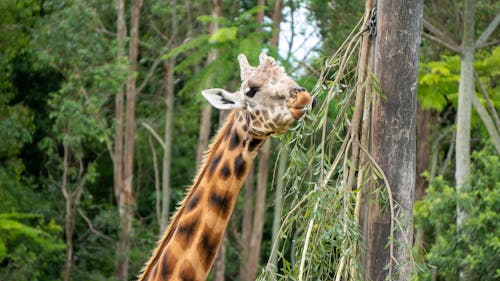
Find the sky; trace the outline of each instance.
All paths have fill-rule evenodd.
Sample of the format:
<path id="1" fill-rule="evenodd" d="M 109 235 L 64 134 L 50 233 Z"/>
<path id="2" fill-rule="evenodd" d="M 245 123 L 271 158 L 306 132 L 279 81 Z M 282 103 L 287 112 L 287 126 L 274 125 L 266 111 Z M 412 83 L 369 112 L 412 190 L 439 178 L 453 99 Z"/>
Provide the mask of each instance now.
<path id="1" fill-rule="evenodd" d="M 290 49 L 293 57 L 298 61 L 306 61 L 314 57 L 316 53 L 312 50 L 315 48 L 321 47 L 321 36 L 315 22 L 307 19 L 307 17 L 310 13 L 305 3 L 301 3 L 299 7 L 292 13 L 290 7 L 284 7 L 283 12 L 284 17 L 280 26 L 279 51 L 280 56 L 287 58 Z M 293 39 L 292 45 L 290 47 L 290 41 Z"/>

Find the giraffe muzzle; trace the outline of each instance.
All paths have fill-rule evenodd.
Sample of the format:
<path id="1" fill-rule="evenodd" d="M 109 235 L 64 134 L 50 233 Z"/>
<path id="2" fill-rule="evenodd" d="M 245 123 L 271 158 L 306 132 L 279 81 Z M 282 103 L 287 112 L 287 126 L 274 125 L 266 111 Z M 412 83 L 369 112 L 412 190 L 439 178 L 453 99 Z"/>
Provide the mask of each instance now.
<path id="1" fill-rule="evenodd" d="M 310 95 L 304 88 L 296 88 L 292 90 L 295 97 L 289 104 L 289 108 L 292 115 L 294 119 L 298 119 L 302 117 L 310 108 L 311 107 L 315 105 L 315 101 Z"/>

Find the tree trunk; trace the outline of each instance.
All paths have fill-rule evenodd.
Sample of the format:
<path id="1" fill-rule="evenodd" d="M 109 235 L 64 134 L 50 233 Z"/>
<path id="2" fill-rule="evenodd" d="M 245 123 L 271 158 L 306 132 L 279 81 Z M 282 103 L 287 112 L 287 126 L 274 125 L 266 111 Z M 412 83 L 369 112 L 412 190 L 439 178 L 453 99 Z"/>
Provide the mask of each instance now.
<path id="1" fill-rule="evenodd" d="M 124 99 L 123 87 L 116 93 L 115 100 L 115 128 L 114 149 L 113 158 L 112 156 L 113 164 L 114 188 L 115 197 L 118 206 L 122 206 L 121 200 L 121 196 L 123 173 L 123 123 Z M 117 30 L 118 52 L 117 56 L 120 61 L 125 54 L 126 27 L 124 12 L 124 0 L 117 0 L 116 4 L 117 12 Z M 120 207 L 118 211 L 121 211 Z"/>
<path id="2" fill-rule="evenodd" d="M 64 281 L 67 281 L 71 279 L 72 256 L 74 251 L 74 244 L 73 237 L 76 218 L 76 211 L 79 205 L 80 200 L 83 193 L 84 183 L 83 175 L 84 171 L 83 162 L 81 158 L 77 158 L 78 165 L 78 169 L 76 189 L 71 192 L 70 184 L 68 181 L 71 177 L 69 174 L 70 167 L 71 149 L 67 144 L 63 144 L 63 173 L 60 186 L 65 200 L 65 226 L 66 246 L 67 244 L 65 262 L 63 272 L 63 277 Z"/>
<path id="3" fill-rule="evenodd" d="M 253 198 L 254 196 L 254 167 L 256 166 L 252 163 L 245 183 L 244 192 L 242 225 L 241 234 L 241 262 L 240 266 L 239 273 L 240 280 L 244 281 L 248 275 L 249 270 L 247 261 L 248 261 L 250 253 L 250 240 L 252 229 Z"/>
<path id="4" fill-rule="evenodd" d="M 67 144 L 63 144 L 63 173 L 61 181 L 61 190 L 63 194 L 65 201 L 65 225 L 66 247 L 66 254 L 63 272 L 64 281 L 70 280 L 71 269 L 73 249 L 73 241 L 74 217 L 73 213 L 71 193 L 68 189 L 68 182 L 69 160 L 69 156 L 70 150 Z"/>
<path id="5" fill-rule="evenodd" d="M 261 243 L 262 241 L 262 233 L 264 222 L 264 216 L 266 208 L 266 193 L 268 180 L 269 163 L 269 159 L 271 152 L 271 140 L 268 140 L 263 146 L 259 154 L 259 162 L 257 176 L 257 187 L 253 220 L 252 232 L 250 240 L 250 248 L 249 257 L 247 261 L 249 271 L 244 280 L 252 281 L 256 279 L 259 263 Z"/>
<path id="6" fill-rule="evenodd" d="M 417 90 L 418 56 L 422 10 L 422 1 L 399 1 L 379 0 L 378 5 L 378 15 L 374 72 L 379 82 L 382 95 L 376 95 L 373 105 L 372 120 L 372 138 L 371 153 L 385 175 L 389 185 L 394 201 L 399 204 L 397 217 L 391 218 L 391 213 L 387 211 L 383 212 L 376 200 L 370 200 L 368 212 L 368 224 L 366 236 L 366 257 L 365 271 L 367 280 L 385 280 L 389 275 L 394 280 L 410 280 L 412 270 L 411 251 L 413 237 L 413 205 L 415 182 L 416 136 L 416 96 Z M 390 220 L 395 220 L 401 224 L 401 228 L 394 228 Z M 386 248 L 393 228 L 394 230 L 393 243 Z"/>
<path id="7" fill-rule="evenodd" d="M 160 225 L 160 236 L 162 235 L 168 225 L 169 220 L 170 192 L 170 180 L 172 140 L 173 130 L 173 117 L 174 95 L 174 76 L 173 69 L 175 65 L 175 57 L 166 61 L 164 64 L 165 97 L 166 109 L 165 125 L 164 142 L 165 146 L 162 164 L 162 203 Z"/>
<path id="8" fill-rule="evenodd" d="M 200 130 L 198 143 L 196 155 L 196 170 L 198 170 L 201 165 L 202 160 L 204 154 L 207 149 L 208 144 L 210 135 L 210 130 L 212 106 L 208 104 L 203 107 L 200 117 Z M 211 8 L 211 15 L 214 17 L 222 17 L 221 0 L 213 0 Z M 206 66 L 216 60 L 218 54 L 216 49 L 212 49 L 209 53 L 207 59 Z M 209 26 L 209 34 L 215 34 L 219 28 L 219 22 L 211 22 Z M 212 79 L 208 79 L 205 85 L 206 89 L 212 87 L 210 84 Z"/>
<path id="9" fill-rule="evenodd" d="M 287 161 L 288 153 L 288 149 L 286 146 L 282 146 L 282 151 L 281 149 L 278 165 L 275 195 L 274 206 L 274 210 L 272 230 L 272 249 L 275 250 L 271 252 L 270 263 L 272 267 L 272 279 L 275 280 L 275 273 L 278 269 L 278 259 L 277 252 L 279 249 L 279 234 L 281 223 L 281 216 L 283 203 L 284 177 L 286 170 Z"/>
<path id="10" fill-rule="evenodd" d="M 279 249 L 279 233 L 281 222 L 281 216 L 283 201 L 284 177 L 286 169 L 288 150 L 287 146 L 283 146 L 280 154 L 280 158 L 278 164 L 277 178 L 275 195 L 273 223 L 272 230 L 272 245 L 275 245 L 275 251 L 271 252 L 270 263 L 273 268 L 271 272 L 273 274 L 272 279 L 276 279 L 274 274 L 277 270 L 278 262 L 277 252 Z M 281 19 L 281 0 L 276 0 L 274 9 L 273 18 L 273 25 L 272 32 L 271 45 L 275 46 L 278 50 L 279 40 L 279 35 Z"/>
<path id="11" fill-rule="evenodd" d="M 225 262 L 227 243 L 227 237 L 225 234 L 222 239 L 222 241 L 217 253 L 216 259 L 214 263 L 213 272 L 213 281 L 224 281 L 225 279 L 225 275 L 226 267 Z"/>
<path id="12" fill-rule="evenodd" d="M 162 204 L 159 236 L 161 237 L 168 225 L 169 219 L 170 197 L 170 179 L 172 142 L 173 134 L 173 127 L 174 93 L 175 89 L 174 80 L 174 71 L 176 56 L 174 56 L 164 62 L 165 99 L 166 109 L 164 140 L 164 151 L 162 165 Z M 174 12 L 171 20 L 172 35 L 169 43 L 172 47 L 176 45 L 175 42 L 178 31 L 178 24 L 177 13 Z M 171 4 L 175 8 L 177 5 L 177 1 L 173 0 Z"/>
<path id="13" fill-rule="evenodd" d="M 475 50 L 474 33 L 474 26 L 475 0 L 464 0 L 464 22 L 463 35 L 461 47 L 461 65 L 457 115 L 456 120 L 457 125 L 456 146 L 456 166 L 455 177 L 457 189 L 457 198 L 470 189 L 469 181 L 470 173 L 470 145 L 471 111 L 472 97 L 475 93 L 473 71 L 474 73 L 474 54 Z M 463 235 L 462 228 L 468 217 L 468 212 L 459 200 L 457 202 L 457 230 L 459 236 Z M 461 280 L 467 279 L 464 272 L 461 269 L 459 275 Z"/>
<path id="14" fill-rule="evenodd" d="M 417 147 L 416 152 L 417 152 L 416 159 L 416 172 L 415 201 L 422 200 L 425 194 L 425 190 L 428 184 L 427 180 L 421 174 L 429 169 L 430 159 L 430 138 L 431 132 L 430 127 L 432 120 L 432 111 L 427 109 L 422 109 L 419 105 L 417 108 L 417 136 L 416 143 Z"/>
<path id="15" fill-rule="evenodd" d="M 138 34 L 140 9 L 142 4 L 142 0 L 134 0 L 132 9 L 129 54 L 129 59 L 130 67 L 127 82 L 127 90 L 125 136 L 124 154 L 123 177 L 122 188 L 120 194 L 119 208 L 120 212 L 120 223 L 119 238 L 116 257 L 116 275 L 118 280 L 128 280 L 128 274 L 130 254 L 130 242 L 135 201 L 133 194 L 133 166 L 134 146 L 135 124 L 136 75 L 137 68 L 138 48 Z"/>
<path id="16" fill-rule="evenodd" d="M 488 113 L 488 112 L 484 106 L 480 101 L 475 94 L 474 92 L 472 95 L 472 104 L 476 112 L 477 112 L 481 119 L 490 136 L 490 140 L 495 148 L 496 148 L 498 154 L 500 155 L 500 136 L 498 131 L 496 128 L 493 120 Z"/>

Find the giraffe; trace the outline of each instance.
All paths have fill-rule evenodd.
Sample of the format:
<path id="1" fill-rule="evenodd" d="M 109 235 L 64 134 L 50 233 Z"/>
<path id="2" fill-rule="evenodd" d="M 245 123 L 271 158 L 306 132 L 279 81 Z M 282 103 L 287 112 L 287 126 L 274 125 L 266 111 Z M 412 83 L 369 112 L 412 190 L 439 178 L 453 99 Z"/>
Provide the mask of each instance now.
<path id="1" fill-rule="evenodd" d="M 259 149 L 270 135 L 285 132 L 293 122 L 303 116 L 312 105 L 313 100 L 305 89 L 301 87 L 281 69 L 273 58 L 261 53 L 259 57 L 260 65 L 253 68 L 242 53 L 238 57 L 240 68 L 241 86 L 238 91 L 231 93 L 223 89 L 210 89 L 202 91 L 202 95 L 215 107 L 223 110 L 232 109 L 224 125 L 214 138 L 205 156 L 204 163 L 200 168 L 194 182 L 170 223 L 139 278 L 140 281 L 179 280 L 206 280 L 233 210 L 239 193 L 247 176 L 249 168 Z"/>

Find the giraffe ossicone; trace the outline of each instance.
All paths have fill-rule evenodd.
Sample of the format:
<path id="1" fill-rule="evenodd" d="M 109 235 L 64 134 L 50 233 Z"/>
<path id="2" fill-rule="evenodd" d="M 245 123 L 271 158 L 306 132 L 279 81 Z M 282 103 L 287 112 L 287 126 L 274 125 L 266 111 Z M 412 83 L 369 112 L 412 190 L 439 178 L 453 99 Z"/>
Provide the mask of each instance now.
<path id="1" fill-rule="evenodd" d="M 260 65 L 256 67 L 250 65 L 245 55 L 239 55 L 241 86 L 236 92 L 230 92 L 219 88 L 203 90 L 202 94 L 216 109 L 233 110 L 211 144 L 193 184 L 177 210 L 151 258 L 144 268 L 139 280 L 157 281 L 164 280 L 206 280 L 228 223 L 239 193 L 248 174 L 249 168 L 259 149 L 270 135 L 285 132 L 293 122 L 302 117 L 312 104 L 312 97 L 280 68 L 274 59 L 263 53 L 259 56 Z"/>

